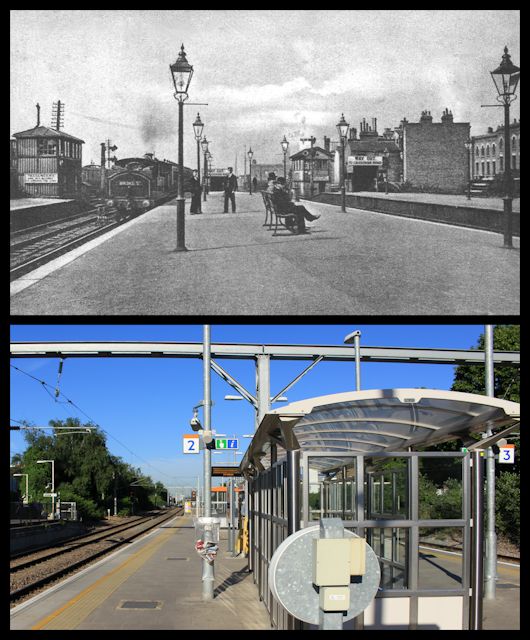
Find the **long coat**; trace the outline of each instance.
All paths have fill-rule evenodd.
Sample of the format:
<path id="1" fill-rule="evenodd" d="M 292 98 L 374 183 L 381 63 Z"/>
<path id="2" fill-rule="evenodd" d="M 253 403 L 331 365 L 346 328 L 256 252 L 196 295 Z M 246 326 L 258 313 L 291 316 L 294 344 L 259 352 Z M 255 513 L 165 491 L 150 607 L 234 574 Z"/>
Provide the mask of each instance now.
<path id="1" fill-rule="evenodd" d="M 238 186 L 237 184 L 237 180 L 236 175 L 232 174 L 229 176 L 225 176 L 223 185 L 225 193 L 232 193 L 237 190 Z"/>

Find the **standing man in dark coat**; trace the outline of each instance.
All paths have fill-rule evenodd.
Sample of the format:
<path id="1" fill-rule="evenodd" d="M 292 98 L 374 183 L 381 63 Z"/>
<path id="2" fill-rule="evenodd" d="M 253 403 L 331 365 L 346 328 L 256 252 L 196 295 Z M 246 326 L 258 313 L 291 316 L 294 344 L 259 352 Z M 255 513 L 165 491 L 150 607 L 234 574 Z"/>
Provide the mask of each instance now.
<path id="1" fill-rule="evenodd" d="M 190 191 L 192 196 L 190 210 L 190 214 L 198 214 L 202 213 L 201 206 L 201 196 L 202 188 L 200 184 L 197 170 L 193 170 L 193 174 L 190 183 Z"/>
<path id="2" fill-rule="evenodd" d="M 238 187 L 237 183 L 237 179 L 233 172 L 232 167 L 228 167 L 228 175 L 225 176 L 224 181 L 224 213 L 228 213 L 228 200 L 230 199 L 231 202 L 232 212 L 236 212 L 235 193 Z"/>

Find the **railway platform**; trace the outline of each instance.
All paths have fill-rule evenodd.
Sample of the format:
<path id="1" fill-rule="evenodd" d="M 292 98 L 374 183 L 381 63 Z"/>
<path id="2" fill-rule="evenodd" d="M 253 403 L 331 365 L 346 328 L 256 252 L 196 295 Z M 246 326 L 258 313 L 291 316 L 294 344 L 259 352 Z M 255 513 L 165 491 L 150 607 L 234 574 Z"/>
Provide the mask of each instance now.
<path id="1" fill-rule="evenodd" d="M 222 531 L 218 555 L 215 564 L 214 598 L 210 603 L 202 600 L 202 560 L 194 550 L 195 532 L 191 516 L 177 516 L 156 529 L 151 533 L 11 610 L 11 630 L 189 630 L 194 629 L 239 630 L 270 630 L 269 616 L 263 604 L 259 600 L 257 590 L 247 569 L 247 559 L 242 556 L 233 557 L 227 550 L 226 531 Z"/>
<path id="2" fill-rule="evenodd" d="M 223 193 L 209 193 L 202 215 L 191 215 L 186 201 L 186 251 L 176 252 L 176 203 L 164 204 L 12 282 L 11 287 L 11 314 L 16 315 L 269 315 L 316 314 L 446 314 L 519 314 L 519 238 L 513 237 L 514 250 L 505 250 L 501 234 L 350 208 L 344 214 L 339 207 L 322 203 L 304 203 L 312 212 L 320 214 L 307 235 L 294 235 L 284 229 L 276 236 L 264 225 L 265 213 L 261 194 L 237 193 L 237 213 L 223 214 Z"/>
<path id="3" fill-rule="evenodd" d="M 18 210 L 31 208 L 35 207 L 52 206 L 60 203 L 71 202 L 74 200 L 70 199 L 45 198 L 20 198 L 16 199 L 10 199 L 10 211 L 14 211 Z"/>

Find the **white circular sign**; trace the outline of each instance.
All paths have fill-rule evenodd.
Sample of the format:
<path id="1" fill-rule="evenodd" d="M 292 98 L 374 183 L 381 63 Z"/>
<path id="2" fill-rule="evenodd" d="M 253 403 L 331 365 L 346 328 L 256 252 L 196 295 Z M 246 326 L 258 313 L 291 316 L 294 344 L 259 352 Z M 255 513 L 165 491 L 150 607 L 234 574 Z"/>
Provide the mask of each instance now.
<path id="1" fill-rule="evenodd" d="M 315 525 L 297 531 L 282 542 L 272 556 L 268 573 L 269 586 L 274 597 L 290 614 L 302 621 L 313 624 L 319 624 L 319 595 L 312 582 L 312 540 L 320 538 L 320 525 Z M 376 554 L 370 546 L 366 544 L 366 572 L 359 581 L 350 584 L 350 606 L 343 619 L 345 621 L 355 617 L 364 611 L 375 597 L 380 583 L 380 568 Z M 344 537 L 360 537 L 344 528 Z"/>

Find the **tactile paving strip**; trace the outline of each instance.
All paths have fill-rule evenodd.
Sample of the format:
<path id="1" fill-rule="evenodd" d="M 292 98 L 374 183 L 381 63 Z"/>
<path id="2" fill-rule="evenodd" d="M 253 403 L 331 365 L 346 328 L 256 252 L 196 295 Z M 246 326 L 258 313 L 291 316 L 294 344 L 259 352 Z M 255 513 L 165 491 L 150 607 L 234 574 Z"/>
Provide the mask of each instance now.
<path id="1" fill-rule="evenodd" d="M 93 611 L 102 603 L 124 582 L 132 575 L 175 533 L 180 530 L 172 529 L 163 532 L 154 540 L 128 559 L 121 565 L 104 576 L 56 611 L 49 615 L 32 627 L 33 630 L 46 629 L 74 629 Z"/>

